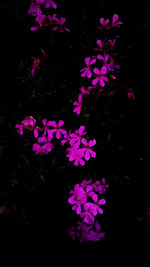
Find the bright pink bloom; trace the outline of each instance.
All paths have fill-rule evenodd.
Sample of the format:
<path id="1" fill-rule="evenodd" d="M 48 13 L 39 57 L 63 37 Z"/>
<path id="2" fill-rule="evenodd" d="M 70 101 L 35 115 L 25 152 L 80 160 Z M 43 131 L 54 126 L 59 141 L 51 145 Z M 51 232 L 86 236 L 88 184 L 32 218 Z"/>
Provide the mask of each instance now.
<path id="1" fill-rule="evenodd" d="M 85 77 L 88 76 L 86 77 L 91 78 L 92 77 L 91 66 L 92 65 L 96 62 L 96 59 L 94 59 L 90 60 L 90 57 L 86 57 L 85 59 L 86 67 L 80 70 L 81 73 L 82 71 L 81 77 Z"/>
<path id="2" fill-rule="evenodd" d="M 61 134 L 65 135 L 66 133 L 67 135 L 67 131 L 63 129 L 60 128 L 63 126 L 64 122 L 65 121 L 59 120 L 58 124 L 54 121 L 52 121 L 48 122 L 48 125 L 54 127 L 55 129 L 50 130 L 50 132 L 49 133 L 53 135 L 54 132 L 56 132 L 56 138 L 59 139 L 61 138 Z"/>
<path id="3" fill-rule="evenodd" d="M 92 85 L 95 85 L 99 82 L 102 88 L 103 87 L 105 86 L 105 82 L 108 82 L 108 78 L 105 76 L 103 75 L 107 74 L 107 69 L 104 65 L 101 69 L 100 71 L 98 68 L 94 68 L 93 72 L 98 76 L 92 81 Z"/>
<path id="4" fill-rule="evenodd" d="M 82 143 L 85 147 L 81 149 L 83 150 L 85 154 L 84 155 L 85 160 L 87 160 L 87 162 L 90 158 L 90 156 L 94 158 L 96 157 L 96 153 L 90 148 L 96 144 L 96 140 L 94 139 L 95 140 L 90 140 L 88 143 L 87 140 L 84 138 L 82 138 Z"/>
<path id="5" fill-rule="evenodd" d="M 99 48 L 94 48 L 94 50 L 99 51 L 103 51 L 104 47 L 104 45 L 101 40 L 97 40 L 96 42 Z"/>
<path id="6" fill-rule="evenodd" d="M 100 22 L 101 26 L 96 27 L 99 29 L 108 30 L 109 29 L 109 25 L 108 25 L 110 21 L 111 20 L 107 19 L 105 20 L 104 18 L 100 18 Z"/>
<path id="7" fill-rule="evenodd" d="M 48 152 L 45 146 L 44 145 L 42 146 L 36 143 L 35 143 L 32 148 L 33 151 L 35 151 L 35 155 L 39 154 L 42 155 L 47 155 L 48 153 Z"/>
<path id="8" fill-rule="evenodd" d="M 70 145 L 72 145 L 77 144 L 78 146 L 79 147 L 81 143 L 82 137 L 86 134 L 85 130 L 85 126 L 80 126 L 80 128 L 79 129 L 75 131 L 76 132 L 69 135 L 71 136 Z"/>
<path id="9" fill-rule="evenodd" d="M 82 94 L 78 94 L 78 101 L 76 101 L 72 104 L 75 106 L 76 106 L 73 111 L 73 112 L 77 113 L 78 116 L 81 112 L 82 104 Z"/>
<path id="10" fill-rule="evenodd" d="M 37 29 L 50 25 L 48 24 L 44 24 L 44 23 L 47 18 L 47 16 L 46 15 L 42 15 L 42 14 L 38 16 L 35 21 L 40 25 L 37 26 L 33 26 L 29 29 L 32 31 L 34 31 L 39 30 Z"/>
<path id="11" fill-rule="evenodd" d="M 115 65 L 114 63 L 114 59 L 108 54 L 104 54 L 104 56 L 100 55 L 97 55 L 97 59 L 102 60 L 103 61 L 103 65 L 110 71 L 114 71 L 116 69 L 114 68 L 119 68 L 119 65 Z"/>
<path id="12" fill-rule="evenodd" d="M 96 181 L 96 182 L 92 184 L 93 188 L 96 192 L 100 192 L 98 193 L 101 194 L 105 192 L 106 192 L 107 188 L 109 187 L 107 183 L 106 185 L 106 180 L 107 179 L 103 178 L 102 178 L 100 183 L 100 181 Z"/>
<path id="13" fill-rule="evenodd" d="M 35 5 L 34 1 L 31 1 L 31 2 L 30 6 L 28 10 L 28 14 L 31 14 L 33 16 L 37 16 L 42 15 L 42 11 L 40 6 L 37 2 Z"/>
<path id="14" fill-rule="evenodd" d="M 53 29 L 54 31 L 59 30 L 57 31 L 62 32 L 66 31 L 70 32 L 70 29 L 67 28 L 63 26 L 66 21 L 66 18 L 62 17 L 59 19 L 56 17 L 54 17 L 53 20 L 54 20 L 56 25 L 53 27 Z"/>
<path id="15" fill-rule="evenodd" d="M 111 28 L 112 27 L 118 27 L 119 28 L 122 23 L 123 25 L 123 22 L 118 22 L 118 17 L 119 19 L 118 14 L 114 14 L 112 20 Z"/>
<path id="16" fill-rule="evenodd" d="M 80 164 L 82 166 L 86 165 L 85 164 L 85 161 L 82 159 L 84 155 L 84 152 L 80 149 L 76 149 L 73 151 L 72 152 L 69 156 L 69 161 L 74 161 L 74 165 L 77 166 Z"/>
<path id="17" fill-rule="evenodd" d="M 73 210 L 76 210 L 76 213 L 79 214 L 81 213 L 81 204 L 82 204 L 86 203 L 87 199 L 87 196 L 83 188 L 78 184 L 76 184 L 73 191 L 72 189 L 70 192 L 70 194 L 73 194 L 71 195 L 73 196 L 69 197 L 68 202 L 69 203 L 75 206 L 72 207 Z"/>
<path id="18" fill-rule="evenodd" d="M 18 134 L 23 135 L 23 125 L 21 124 L 16 124 L 15 128 L 19 129 L 17 131 Z"/>

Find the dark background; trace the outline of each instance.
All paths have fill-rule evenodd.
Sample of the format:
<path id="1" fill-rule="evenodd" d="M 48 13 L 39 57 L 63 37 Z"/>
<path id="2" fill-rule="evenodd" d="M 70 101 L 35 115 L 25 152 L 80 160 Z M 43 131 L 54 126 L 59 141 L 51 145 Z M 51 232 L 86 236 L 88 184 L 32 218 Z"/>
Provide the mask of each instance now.
<path id="1" fill-rule="evenodd" d="M 134 245 L 138 248 L 147 247 L 150 235 L 150 223 L 146 218 L 145 209 L 150 207 L 149 188 L 149 151 L 150 147 L 149 134 L 149 83 L 150 39 L 149 35 L 150 25 L 150 9 L 146 1 L 139 2 L 127 1 L 73 1 L 62 0 L 58 5 L 57 14 L 66 17 L 67 21 L 66 26 L 71 29 L 70 33 L 54 34 L 54 44 L 49 48 L 49 32 L 30 32 L 29 28 L 34 24 L 34 19 L 26 13 L 29 6 L 28 1 L 16 1 L 0 1 L 1 64 L 1 95 L 0 102 L 1 112 L 0 117 L 1 133 L 0 146 L 1 168 L 0 191 L 0 205 L 9 209 L 9 214 L 0 219 L 1 243 L 4 250 L 29 251 L 35 254 L 39 251 L 43 253 L 66 249 L 76 250 L 99 251 L 104 255 L 109 251 L 132 252 Z M 85 109 L 80 116 L 74 115 L 72 104 L 77 98 L 78 90 L 81 84 L 80 70 L 86 56 L 92 55 L 97 40 L 102 38 L 101 33 L 97 28 L 100 17 L 111 18 L 114 13 L 118 13 L 120 20 L 125 23 L 113 33 L 118 35 L 117 58 L 121 67 L 117 85 L 118 93 L 114 98 L 92 97 L 85 101 Z M 50 120 L 64 120 L 66 129 L 74 130 L 85 124 L 89 137 L 97 139 L 96 151 L 97 155 L 95 160 L 91 159 L 84 167 L 74 167 L 65 157 L 65 150 L 56 142 L 55 151 L 44 157 L 34 156 L 31 150 L 31 146 L 24 147 L 24 143 L 32 142 L 30 134 L 19 136 L 14 128 L 16 123 L 20 122 L 26 115 L 33 116 L 39 126 L 43 118 Z M 101 221 L 102 228 L 106 233 L 105 239 L 98 243 L 82 244 L 72 241 L 67 234 L 67 228 L 76 223 L 77 217 L 72 211 L 67 202 L 68 193 L 75 183 L 79 183 L 84 179 L 92 178 L 96 180 L 105 176 L 110 187 L 105 197 L 107 201 Z M 31 57 L 40 55 L 41 46 L 47 51 L 49 56 L 47 61 L 42 63 L 43 67 L 31 78 L 30 71 L 32 62 Z M 125 92 L 127 85 L 132 87 L 136 97 L 135 101 L 128 99 Z M 14 180 L 18 181 L 16 185 L 12 184 Z M 142 221 L 138 222 L 138 217 L 142 217 Z M 52 244 L 53 250 L 49 249 Z"/>

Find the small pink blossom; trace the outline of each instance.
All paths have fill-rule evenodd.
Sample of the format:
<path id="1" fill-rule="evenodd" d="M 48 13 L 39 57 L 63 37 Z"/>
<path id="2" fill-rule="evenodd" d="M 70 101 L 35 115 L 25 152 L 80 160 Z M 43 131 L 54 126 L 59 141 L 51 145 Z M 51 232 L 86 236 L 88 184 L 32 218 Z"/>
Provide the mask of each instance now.
<path id="1" fill-rule="evenodd" d="M 32 66 L 31 73 L 33 77 L 35 74 L 35 70 L 38 69 L 39 69 L 40 59 L 35 57 L 33 57 L 33 61 L 34 59 Z"/>
<path id="2" fill-rule="evenodd" d="M 119 17 L 118 14 L 114 14 L 112 20 L 111 28 L 112 27 L 118 27 L 119 28 L 122 23 L 123 25 L 123 22 L 119 21 L 118 20 Z"/>
<path id="3" fill-rule="evenodd" d="M 69 156 L 69 161 L 74 161 L 74 165 L 77 166 L 80 164 L 82 166 L 86 165 L 85 164 L 85 161 L 83 160 L 84 152 L 80 149 L 76 149 L 73 151 L 72 152 Z"/>
<path id="4" fill-rule="evenodd" d="M 59 20 L 56 16 L 55 18 L 52 19 L 55 21 L 55 26 L 53 28 L 54 31 L 58 31 L 57 30 L 60 32 L 64 32 L 65 31 L 70 32 L 70 29 L 67 28 L 63 26 L 65 24 L 66 20 L 66 18 L 62 17 L 61 16 Z"/>
<path id="5" fill-rule="evenodd" d="M 109 29 L 109 25 L 108 25 L 110 21 L 111 20 L 107 19 L 105 20 L 104 18 L 100 18 L 100 22 L 101 26 L 96 27 L 99 29 L 108 30 Z"/>
<path id="6" fill-rule="evenodd" d="M 82 137 L 86 134 L 85 127 L 86 126 L 80 126 L 80 128 L 79 129 L 75 131 L 75 133 L 70 134 L 71 140 L 70 141 L 70 145 L 72 145 L 77 144 L 78 146 L 79 147 L 81 143 Z"/>
<path id="7" fill-rule="evenodd" d="M 16 124 L 15 128 L 17 128 L 17 133 L 21 135 L 23 135 L 23 125 L 21 124 Z"/>
<path id="8" fill-rule="evenodd" d="M 135 95 L 132 89 L 133 88 L 129 88 L 127 91 L 128 98 L 134 100 L 135 100 Z"/>
<path id="9" fill-rule="evenodd" d="M 33 16 L 37 16 L 42 15 L 42 11 L 40 6 L 37 2 L 35 5 L 34 1 L 31 1 L 31 2 L 30 6 L 28 10 L 28 14 L 31 14 Z"/>
<path id="10" fill-rule="evenodd" d="M 90 156 L 94 158 L 96 157 L 96 153 L 90 148 L 96 144 L 96 140 L 94 139 L 95 140 L 90 140 L 88 143 L 87 140 L 84 138 L 82 138 L 82 143 L 84 146 L 85 147 L 81 149 L 83 150 L 85 154 L 84 155 L 85 160 L 87 160 L 87 162 L 90 158 Z"/>
<path id="11" fill-rule="evenodd" d="M 97 55 L 97 59 L 98 59 L 103 61 L 103 65 L 110 71 L 114 71 L 116 69 L 114 68 L 119 68 L 119 65 L 115 65 L 114 63 L 114 59 L 108 54 L 104 54 L 104 56 L 100 55 Z"/>
<path id="12" fill-rule="evenodd" d="M 100 71 L 98 68 L 94 68 L 93 72 L 98 76 L 92 81 L 92 85 L 96 85 L 99 81 L 101 87 L 104 87 L 105 86 L 105 82 L 108 82 L 108 78 L 104 75 L 107 74 L 107 69 L 104 65 L 101 69 Z"/>
<path id="13" fill-rule="evenodd" d="M 81 77 L 85 77 L 88 76 L 86 77 L 91 78 L 92 77 L 91 66 L 91 65 L 95 64 L 96 60 L 97 59 L 94 59 L 90 60 L 90 57 L 86 57 L 85 59 L 86 67 L 80 70 L 81 73 L 82 71 Z"/>
<path id="14" fill-rule="evenodd" d="M 109 39 L 108 41 L 109 45 L 113 48 L 114 47 L 116 43 L 116 39 L 111 40 Z"/>
<path id="15" fill-rule="evenodd" d="M 73 111 L 73 112 L 77 113 L 78 116 L 81 112 L 82 104 L 82 94 L 79 94 L 78 97 L 78 101 L 76 101 L 72 104 L 75 106 L 76 106 Z"/>
<path id="16" fill-rule="evenodd" d="M 65 135 L 66 133 L 67 135 L 67 131 L 61 128 L 64 124 L 64 121 L 60 120 L 59 120 L 58 124 L 54 121 L 52 121 L 48 122 L 48 125 L 53 127 L 56 128 L 51 130 L 50 129 L 49 134 L 52 134 L 52 136 L 55 132 L 56 134 L 56 138 L 59 139 L 61 138 L 61 134 Z"/>
<path id="17" fill-rule="evenodd" d="M 97 40 L 96 42 L 98 46 L 98 48 L 94 48 L 94 50 L 99 51 L 103 51 L 104 47 L 104 45 L 101 40 Z"/>

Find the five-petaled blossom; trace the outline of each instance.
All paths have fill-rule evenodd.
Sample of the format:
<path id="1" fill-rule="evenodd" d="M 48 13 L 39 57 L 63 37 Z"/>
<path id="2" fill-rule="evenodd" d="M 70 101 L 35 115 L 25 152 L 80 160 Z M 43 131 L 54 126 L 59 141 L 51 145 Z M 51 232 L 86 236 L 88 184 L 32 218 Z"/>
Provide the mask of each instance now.
<path id="1" fill-rule="evenodd" d="M 52 121 L 48 122 L 48 125 L 54 127 L 54 129 L 50 130 L 49 133 L 53 135 L 55 132 L 56 134 L 56 138 L 59 139 L 61 138 L 61 134 L 65 135 L 67 132 L 67 131 L 61 128 L 63 126 L 64 122 L 65 121 L 59 120 L 58 124 L 54 121 Z"/>
<path id="2" fill-rule="evenodd" d="M 85 59 L 86 67 L 80 70 L 81 73 L 82 71 L 81 77 L 85 77 L 88 76 L 86 77 L 91 78 L 92 76 L 91 65 L 93 65 L 96 61 L 96 59 L 95 58 L 91 60 L 90 61 L 90 57 L 86 57 Z"/>
<path id="3" fill-rule="evenodd" d="M 76 106 L 73 111 L 73 112 L 77 113 L 78 116 L 81 112 L 82 104 L 82 94 L 79 94 L 78 97 L 78 101 L 74 101 L 73 105 Z"/>
<path id="4" fill-rule="evenodd" d="M 61 16 L 59 20 L 57 17 L 54 17 L 53 19 L 55 22 L 55 26 L 53 28 L 54 31 L 58 31 L 57 30 L 60 32 L 64 32 L 65 31 L 70 32 L 70 29 L 65 27 L 64 28 L 65 21 L 66 23 L 66 18 L 62 17 Z"/>
<path id="5" fill-rule="evenodd" d="M 80 184 L 76 184 L 73 191 L 72 189 L 70 192 L 72 195 L 72 196 L 68 198 L 68 203 L 72 205 L 73 205 L 72 209 L 77 211 L 75 212 L 82 218 L 83 218 L 84 223 L 85 223 L 89 224 L 94 222 L 95 218 L 98 214 L 103 214 L 103 210 L 101 207 L 102 204 L 103 206 L 106 202 L 106 200 L 104 198 L 98 199 L 98 195 L 94 185 L 100 181 L 96 181 L 95 183 L 92 183 L 92 179 L 88 180 L 89 181 L 83 180 Z M 105 192 L 107 190 L 105 190 L 101 192 L 101 194 Z M 105 180 L 102 181 L 105 182 Z"/>
<path id="6" fill-rule="evenodd" d="M 96 140 L 94 139 L 95 140 L 90 140 L 88 143 L 87 140 L 84 138 L 82 138 L 82 143 L 85 147 L 81 149 L 83 150 L 85 154 L 84 155 L 85 160 L 87 160 L 87 162 L 90 158 L 90 156 L 94 158 L 96 157 L 96 153 L 90 148 L 96 144 Z"/>
<path id="7" fill-rule="evenodd" d="M 105 82 L 108 82 L 108 78 L 104 75 L 107 74 L 107 69 L 104 65 L 101 69 L 100 71 L 98 68 L 94 68 L 93 71 L 97 76 L 92 82 L 92 85 L 96 85 L 99 81 L 101 87 L 104 87 L 105 86 Z"/>

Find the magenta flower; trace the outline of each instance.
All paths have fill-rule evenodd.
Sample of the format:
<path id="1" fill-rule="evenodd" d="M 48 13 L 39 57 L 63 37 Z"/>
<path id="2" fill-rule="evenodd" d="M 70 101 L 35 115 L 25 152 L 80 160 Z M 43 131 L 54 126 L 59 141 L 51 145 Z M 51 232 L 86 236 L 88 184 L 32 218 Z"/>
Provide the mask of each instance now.
<path id="1" fill-rule="evenodd" d="M 96 153 L 90 148 L 96 144 L 96 140 L 94 139 L 95 140 L 90 140 L 88 143 L 87 140 L 84 138 L 82 138 L 82 143 L 85 147 L 81 149 L 83 150 L 85 154 L 84 155 L 85 160 L 87 160 L 87 162 L 90 158 L 90 156 L 94 158 L 96 157 Z"/>
<path id="2" fill-rule="evenodd" d="M 51 7 L 55 9 L 57 8 L 57 4 L 52 0 L 45 0 L 44 3 L 45 1 L 45 6 L 43 7 L 47 8 L 51 8 Z"/>
<path id="3" fill-rule="evenodd" d="M 108 41 L 109 45 L 113 48 L 114 47 L 116 43 L 116 39 L 111 40 L 109 39 Z"/>
<path id="4" fill-rule="evenodd" d="M 111 28 L 112 27 L 118 27 L 119 28 L 122 23 L 123 25 L 123 22 L 118 22 L 118 17 L 119 19 L 118 14 L 114 14 L 112 20 Z"/>
<path id="5" fill-rule="evenodd" d="M 34 1 L 31 1 L 31 3 L 27 13 L 32 15 L 33 16 L 37 16 L 42 15 L 42 11 L 39 4 L 35 4 Z"/>
<path id="6" fill-rule="evenodd" d="M 82 159 L 84 155 L 84 151 L 83 153 L 82 149 L 76 149 L 73 151 L 72 152 L 69 156 L 69 161 L 74 161 L 74 165 L 77 166 L 80 164 L 82 166 L 86 165 L 85 164 L 85 161 Z"/>
<path id="7" fill-rule="evenodd" d="M 129 99 L 135 100 L 135 95 L 132 89 L 133 88 L 131 88 L 127 90 L 127 94 Z"/>
<path id="8" fill-rule="evenodd" d="M 35 70 L 38 69 L 39 69 L 40 59 L 35 57 L 33 57 L 34 63 L 33 61 L 31 72 L 32 76 L 36 75 L 35 74 Z"/>
<path id="9" fill-rule="evenodd" d="M 85 130 L 85 126 L 80 126 L 80 128 L 79 129 L 75 131 L 75 133 L 70 134 L 71 138 L 70 143 L 71 146 L 75 144 L 77 144 L 78 148 L 80 146 L 82 138 L 86 133 Z"/>
<path id="10" fill-rule="evenodd" d="M 35 21 L 40 25 L 36 26 L 32 26 L 30 29 L 31 31 L 35 31 L 39 29 L 40 28 L 47 26 L 48 26 L 48 24 L 44 24 L 44 23 L 47 18 L 47 16 L 46 15 L 42 15 L 42 14 L 38 16 Z"/>
<path id="11" fill-rule="evenodd" d="M 63 126 L 64 122 L 65 121 L 59 120 L 58 124 L 54 121 L 52 121 L 48 122 L 48 125 L 54 127 L 55 129 L 50 130 L 49 133 L 53 135 L 54 132 L 56 132 L 56 138 L 59 139 L 61 138 L 61 134 L 65 135 L 66 133 L 67 135 L 67 131 L 61 128 Z"/>
<path id="12" fill-rule="evenodd" d="M 36 143 L 35 143 L 32 148 L 33 151 L 35 151 L 35 155 L 39 154 L 42 155 L 47 155 L 48 153 L 48 152 L 45 146 L 44 145 L 42 146 Z"/>
<path id="13" fill-rule="evenodd" d="M 104 87 L 105 86 L 105 82 L 108 82 L 108 78 L 105 76 L 103 75 L 107 74 L 107 69 L 104 65 L 101 69 L 100 71 L 98 68 L 94 68 L 93 72 L 98 76 L 92 81 L 92 85 L 96 85 L 99 81 L 101 87 Z"/>
<path id="14" fill-rule="evenodd" d="M 82 104 L 82 94 L 78 94 L 78 101 L 76 101 L 72 104 L 75 106 L 76 106 L 73 111 L 73 112 L 77 113 L 78 116 L 81 112 Z"/>
<path id="15" fill-rule="evenodd" d="M 71 131 L 70 129 L 68 134 L 67 132 L 64 136 L 64 138 L 65 139 L 61 140 L 61 145 L 63 145 L 71 140 Z"/>
<path id="16" fill-rule="evenodd" d="M 94 50 L 99 51 L 103 51 L 104 47 L 104 45 L 101 40 L 97 40 L 96 42 L 98 46 L 98 48 L 94 48 Z"/>
<path id="17" fill-rule="evenodd" d="M 81 73 L 82 71 L 81 77 L 85 77 L 88 76 L 86 77 L 91 78 L 92 77 L 91 66 L 92 65 L 96 62 L 96 59 L 94 59 L 90 60 L 90 57 L 86 57 L 85 59 L 86 67 L 80 70 Z"/>
<path id="18" fill-rule="evenodd" d="M 19 129 L 17 131 L 18 134 L 23 135 L 23 125 L 21 124 L 16 124 L 15 128 Z"/>
<path id="19" fill-rule="evenodd" d="M 115 68 L 119 68 L 119 65 L 115 65 L 114 63 L 114 59 L 108 54 L 104 54 L 104 56 L 101 55 L 97 55 L 97 59 L 102 60 L 103 61 L 103 65 L 110 71 L 114 71 Z"/>
<path id="20" fill-rule="evenodd" d="M 86 203 L 87 199 L 87 196 L 83 188 L 78 184 L 76 184 L 73 191 L 72 189 L 70 192 L 70 194 L 73 194 L 71 195 L 73 196 L 69 197 L 68 202 L 69 203 L 75 206 L 72 207 L 73 210 L 76 210 L 76 213 L 79 214 L 81 213 L 81 204 L 82 204 Z"/>
<path id="21" fill-rule="evenodd" d="M 62 17 L 59 19 L 57 17 L 53 17 L 53 19 L 55 23 L 56 24 L 53 28 L 54 31 L 58 30 L 60 32 L 64 32 L 65 31 L 70 32 L 70 29 L 67 28 L 63 26 L 66 21 L 66 18 Z"/>
<path id="22" fill-rule="evenodd" d="M 104 18 L 100 18 L 100 22 L 101 26 L 96 27 L 99 29 L 108 30 L 109 28 L 108 23 L 109 25 L 110 20 L 108 19 L 105 20 Z"/>
<path id="23" fill-rule="evenodd" d="M 47 133 L 49 140 L 49 141 L 53 139 L 53 135 L 50 129 L 49 130 L 49 126 L 51 126 L 51 121 L 47 122 L 47 119 L 43 119 L 42 122 L 43 126 L 44 125 L 43 129 L 44 131 L 43 135 L 44 137 Z"/>
<path id="24" fill-rule="evenodd" d="M 107 179 L 103 178 L 102 178 L 100 183 L 100 181 L 96 181 L 96 182 L 92 184 L 93 188 L 96 192 L 100 192 L 98 193 L 101 194 L 105 192 L 106 192 L 107 188 L 109 187 L 107 183 L 106 185 L 106 180 Z"/>

